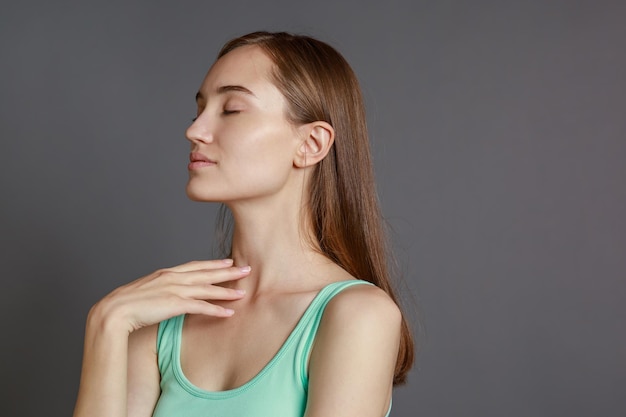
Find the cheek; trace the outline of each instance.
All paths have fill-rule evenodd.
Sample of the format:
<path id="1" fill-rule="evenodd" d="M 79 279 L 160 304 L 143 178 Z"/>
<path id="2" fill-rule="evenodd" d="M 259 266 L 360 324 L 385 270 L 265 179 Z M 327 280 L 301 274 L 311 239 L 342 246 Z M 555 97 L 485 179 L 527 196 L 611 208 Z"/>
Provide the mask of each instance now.
<path id="1" fill-rule="evenodd" d="M 265 125 L 259 128 L 257 124 L 257 129 L 245 133 L 241 132 L 242 136 L 230 143 L 229 151 L 230 155 L 229 162 L 237 164 L 233 169 L 238 173 L 237 177 L 244 183 L 260 187 L 268 186 L 273 188 L 285 182 L 293 167 L 294 138 L 290 129 Z"/>
<path id="2" fill-rule="evenodd" d="M 242 162 L 267 164 L 284 163 L 286 159 L 291 159 L 295 142 L 292 130 L 281 118 L 254 118 L 246 119 L 224 133 L 221 145 L 225 151 L 229 153 L 229 157 L 234 156 Z"/>

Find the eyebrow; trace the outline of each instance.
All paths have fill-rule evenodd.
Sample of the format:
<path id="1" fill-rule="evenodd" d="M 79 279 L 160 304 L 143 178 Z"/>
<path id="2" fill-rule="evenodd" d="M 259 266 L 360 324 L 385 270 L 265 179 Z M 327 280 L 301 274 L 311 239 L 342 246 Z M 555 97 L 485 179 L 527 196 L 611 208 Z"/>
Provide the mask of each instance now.
<path id="1" fill-rule="evenodd" d="M 252 91 L 247 88 L 243 86 L 237 85 L 226 85 L 217 88 L 217 94 L 224 94 L 228 92 L 238 92 L 246 94 L 256 98 L 258 98 Z M 196 95 L 196 101 L 204 98 L 203 94 L 199 91 Z"/>

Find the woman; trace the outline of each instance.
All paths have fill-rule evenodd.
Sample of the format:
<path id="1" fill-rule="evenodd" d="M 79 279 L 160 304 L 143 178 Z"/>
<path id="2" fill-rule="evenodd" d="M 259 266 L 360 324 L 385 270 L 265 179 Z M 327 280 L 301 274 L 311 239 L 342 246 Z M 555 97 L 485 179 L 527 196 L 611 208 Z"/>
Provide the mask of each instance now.
<path id="1" fill-rule="evenodd" d="M 229 259 L 193 262 L 155 272 L 112 292 L 94 306 L 88 315 L 82 375 L 74 417 L 161 416 L 336 416 L 381 417 L 389 413 L 393 383 L 403 383 L 413 359 L 412 340 L 393 293 L 386 264 L 386 250 L 372 172 L 362 98 L 356 78 L 346 61 L 331 47 L 312 38 L 281 33 L 256 32 L 226 43 L 197 93 L 197 116 L 186 132 L 191 148 L 187 194 L 192 200 L 221 202 L 231 210 L 234 221 Z"/>

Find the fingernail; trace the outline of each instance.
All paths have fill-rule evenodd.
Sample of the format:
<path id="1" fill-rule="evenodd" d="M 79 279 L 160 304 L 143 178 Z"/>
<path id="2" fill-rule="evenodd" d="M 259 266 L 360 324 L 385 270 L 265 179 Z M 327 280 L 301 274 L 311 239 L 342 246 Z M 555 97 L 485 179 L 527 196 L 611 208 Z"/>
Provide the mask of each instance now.
<path id="1" fill-rule="evenodd" d="M 243 295 L 246 294 L 246 290 L 242 289 L 237 289 L 236 291 L 239 295 Z"/>
<path id="2" fill-rule="evenodd" d="M 239 270 L 242 272 L 249 272 L 251 271 L 251 267 L 249 266 L 245 266 L 243 267 L 239 267 Z"/>
<path id="3" fill-rule="evenodd" d="M 222 262 L 228 265 L 232 265 L 233 263 L 233 259 L 223 259 Z"/>
<path id="4" fill-rule="evenodd" d="M 234 314 L 234 310 L 230 309 L 225 309 L 224 311 L 228 316 L 229 314 L 229 316 Z"/>

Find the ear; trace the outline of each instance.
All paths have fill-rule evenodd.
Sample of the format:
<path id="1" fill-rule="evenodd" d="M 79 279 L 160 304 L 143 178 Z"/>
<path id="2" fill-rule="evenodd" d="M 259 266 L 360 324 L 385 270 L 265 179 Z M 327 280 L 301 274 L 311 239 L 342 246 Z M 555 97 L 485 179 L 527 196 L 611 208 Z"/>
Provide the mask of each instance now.
<path id="1" fill-rule="evenodd" d="M 294 166 L 301 168 L 315 165 L 327 155 L 333 144 L 335 133 L 333 128 L 329 123 L 321 121 L 317 121 L 302 126 L 298 129 L 301 130 L 303 139 L 294 157 Z"/>

